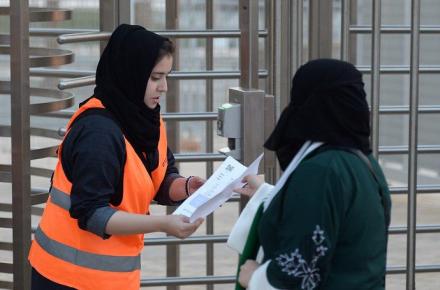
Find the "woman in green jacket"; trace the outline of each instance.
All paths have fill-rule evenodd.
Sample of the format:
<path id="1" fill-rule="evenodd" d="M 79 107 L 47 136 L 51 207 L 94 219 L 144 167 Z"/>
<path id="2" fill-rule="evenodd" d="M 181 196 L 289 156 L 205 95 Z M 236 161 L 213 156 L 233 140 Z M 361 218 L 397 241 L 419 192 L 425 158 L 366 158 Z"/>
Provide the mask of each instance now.
<path id="1" fill-rule="evenodd" d="M 290 104 L 283 112 L 272 134 L 265 144 L 266 148 L 276 152 L 283 174 L 275 186 L 264 183 L 255 176 L 246 176 L 247 187 L 236 191 L 253 197 L 232 231 L 228 244 L 242 254 L 239 271 L 237 288 L 258 289 L 300 289 L 311 290 L 320 289 L 383 290 L 385 286 L 385 275 L 387 240 L 391 203 L 386 180 L 379 165 L 371 153 L 369 110 L 361 74 L 353 65 L 339 60 L 321 59 L 308 62 L 299 69 L 293 79 Z M 257 214 L 253 215 L 251 208 L 259 209 Z M 246 216 L 252 219 L 246 221 Z"/>

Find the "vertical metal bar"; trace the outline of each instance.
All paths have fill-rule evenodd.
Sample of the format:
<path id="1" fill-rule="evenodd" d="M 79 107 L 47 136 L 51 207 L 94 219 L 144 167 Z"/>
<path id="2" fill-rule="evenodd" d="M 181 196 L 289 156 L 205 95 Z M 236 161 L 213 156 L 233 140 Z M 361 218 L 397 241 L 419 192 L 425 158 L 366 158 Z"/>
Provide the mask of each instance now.
<path id="1" fill-rule="evenodd" d="M 350 42 L 346 45 L 350 48 L 347 51 L 349 63 L 350 62 L 354 64 L 357 63 L 357 35 L 353 33 L 348 32 L 348 42 Z M 348 8 L 349 12 L 349 16 L 348 21 L 350 25 L 353 24 L 357 24 L 358 6 L 357 0 L 347 0 L 345 1 L 349 1 L 349 6 Z"/>
<path id="2" fill-rule="evenodd" d="M 420 38 L 420 0 L 412 0 L 411 31 L 411 43 L 410 66 L 410 116 L 409 120 L 410 124 L 409 139 L 409 154 L 408 158 L 409 162 L 408 183 L 408 218 L 407 225 L 408 229 L 407 236 L 407 257 L 406 290 L 415 290 L 415 275 L 416 241 L 416 237 L 417 185 L 417 158 L 418 128 L 418 113 L 419 83 L 419 58 L 420 48 L 419 44 Z"/>
<path id="3" fill-rule="evenodd" d="M 379 113 L 380 99 L 380 57 L 381 35 L 380 31 L 381 27 L 381 0 L 373 0 L 372 11 L 373 16 L 372 31 L 372 52 L 371 57 L 372 61 L 371 82 L 371 124 L 372 132 L 371 137 L 372 145 L 372 151 L 373 155 L 377 158 L 378 157 L 379 139 L 379 121 L 380 117 Z"/>
<path id="4" fill-rule="evenodd" d="M 291 10 L 292 2 L 290 1 L 277 0 L 275 5 L 273 14 L 274 22 L 274 32 L 275 34 L 274 39 L 275 47 L 274 51 L 275 57 L 275 67 L 274 74 L 275 84 L 274 95 L 277 96 L 276 105 L 276 115 L 279 116 L 282 109 L 286 107 L 290 99 L 290 84 L 293 72 L 297 65 L 293 67 L 290 64 L 295 61 L 292 58 L 292 47 L 297 49 L 297 45 L 293 43 L 292 31 L 297 31 L 292 28 Z"/>
<path id="5" fill-rule="evenodd" d="M 179 109 L 179 81 L 170 79 L 168 82 L 168 88 L 167 95 L 175 97 L 171 98 L 166 98 L 166 106 L 167 112 L 177 112 Z M 166 0 L 166 29 L 173 30 L 178 29 L 178 19 L 179 15 L 178 8 L 178 0 Z M 179 124 L 175 122 L 167 124 L 167 137 L 169 146 L 175 151 L 178 151 L 179 147 L 179 137 L 180 135 Z M 176 51 L 173 57 L 173 70 L 178 70 L 179 66 L 179 56 L 178 41 L 177 39 L 173 39 L 176 47 Z"/>
<path id="6" fill-rule="evenodd" d="M 12 177 L 12 202 L 13 236 L 13 261 L 14 289 L 30 289 L 30 268 L 27 259 L 27 254 L 30 246 L 31 236 L 31 216 L 30 193 L 31 184 L 30 175 L 30 119 L 29 106 L 30 102 L 29 75 L 29 5 L 27 0 L 15 0 L 10 2 L 10 20 L 11 54 L 10 68 L 11 76 L 11 131 Z"/>
<path id="7" fill-rule="evenodd" d="M 350 34 L 349 30 L 350 26 L 350 0 L 342 0 L 341 5 L 341 55 L 341 59 L 345 61 L 348 61 L 349 57 L 349 53 L 350 45 L 349 41 L 350 39 Z"/>
<path id="8" fill-rule="evenodd" d="M 241 69 L 240 86 L 243 88 L 258 88 L 258 1 L 252 0 L 240 0 L 239 5 L 239 22 L 241 34 L 240 41 L 240 71 Z"/>
<path id="9" fill-rule="evenodd" d="M 275 1 L 269 0 L 265 0 L 265 26 L 269 36 L 265 40 L 265 56 L 266 62 L 265 66 L 268 71 L 268 76 L 266 84 L 266 95 L 265 99 L 264 116 L 265 134 L 264 139 L 265 141 L 273 129 L 275 124 L 275 117 L 276 105 L 274 94 L 275 96 L 275 82 L 274 84 L 275 66 L 275 24 L 274 20 L 275 16 Z M 275 183 L 277 171 L 275 154 L 264 149 L 264 173 L 266 182 L 273 184 Z"/>
<path id="10" fill-rule="evenodd" d="M 117 25 L 125 23 L 126 24 L 130 24 L 131 22 L 131 2 L 133 1 L 119 0 L 118 1 L 118 20 Z"/>
<path id="11" fill-rule="evenodd" d="M 180 270 L 180 250 L 179 245 L 167 245 L 166 249 L 167 269 L 167 276 L 169 277 L 173 276 L 175 277 L 179 276 Z M 172 98 L 166 98 L 166 106 L 167 112 L 175 112 L 179 110 L 179 80 L 168 80 L 168 87 L 167 96 L 175 96 Z M 178 18 L 179 14 L 178 9 L 178 0 L 165 0 L 166 7 L 165 11 L 166 15 L 166 29 L 175 30 L 178 26 Z M 179 140 L 180 132 L 179 123 L 175 122 L 167 123 L 167 132 L 168 146 L 175 152 L 179 150 Z M 178 70 L 179 64 L 179 53 L 177 41 L 174 39 L 176 46 L 176 51 L 173 58 L 173 70 Z M 177 290 L 181 288 L 178 286 L 171 285 L 167 286 L 167 290 Z M 167 214 L 171 214 L 172 209 L 168 207 L 167 210 Z"/>
<path id="12" fill-rule="evenodd" d="M 303 26 L 303 18 L 304 8 L 303 1 L 305 0 L 297 0 L 296 4 L 296 9 L 294 9 L 293 4 L 291 7 L 291 15 L 295 15 L 293 12 L 296 10 L 296 23 L 295 28 L 296 34 L 295 32 L 296 38 L 296 58 L 295 63 L 292 63 L 292 67 L 297 69 L 298 67 L 302 65 L 304 61 L 303 44 L 304 31 Z"/>
<path id="13" fill-rule="evenodd" d="M 275 115 L 275 100 L 274 96 L 270 95 L 266 95 L 264 98 L 264 135 L 263 140 L 267 140 L 274 128 L 276 120 Z M 272 184 L 275 184 L 277 177 L 277 165 L 275 153 L 272 151 L 264 150 L 264 169 L 265 181 Z"/>
<path id="14" fill-rule="evenodd" d="M 99 7 L 100 27 L 99 27 L 101 31 L 105 31 L 112 32 L 116 27 L 118 23 L 118 0 L 100 0 L 99 2 L 100 6 Z M 107 44 L 107 41 L 101 41 L 100 44 L 100 50 L 102 54 L 102 52 Z"/>
<path id="15" fill-rule="evenodd" d="M 213 243 L 206 243 L 206 275 L 214 275 L 214 247 Z M 213 38 L 209 36 L 206 40 L 206 70 L 213 70 Z M 214 148 L 213 135 L 213 121 L 207 121 L 206 126 L 206 152 L 213 152 Z M 209 79 L 206 82 L 206 110 L 209 112 L 214 110 L 213 105 L 213 80 Z M 206 0 L 206 29 L 213 29 L 213 17 L 214 9 L 213 0 Z M 214 234 L 214 217 L 211 213 L 207 218 L 206 227 L 206 231 L 208 235 Z M 213 162 L 207 162 L 206 166 L 206 176 L 211 176 L 213 172 Z M 214 285 L 209 284 L 206 289 L 210 290 L 214 290 Z"/>
<path id="16" fill-rule="evenodd" d="M 332 58 L 332 14 L 333 0 L 322 1 L 316 0 L 310 0 L 309 3 L 309 59 L 324 58 Z"/>
<path id="17" fill-rule="evenodd" d="M 268 35 L 265 40 L 265 66 L 268 72 L 268 76 L 266 79 L 265 91 L 269 94 L 274 94 L 274 77 L 273 79 L 274 73 L 274 52 L 273 54 L 274 45 L 273 38 L 274 40 L 273 27 L 273 23 L 274 1 L 270 0 L 265 0 L 265 26 L 268 32 Z"/>

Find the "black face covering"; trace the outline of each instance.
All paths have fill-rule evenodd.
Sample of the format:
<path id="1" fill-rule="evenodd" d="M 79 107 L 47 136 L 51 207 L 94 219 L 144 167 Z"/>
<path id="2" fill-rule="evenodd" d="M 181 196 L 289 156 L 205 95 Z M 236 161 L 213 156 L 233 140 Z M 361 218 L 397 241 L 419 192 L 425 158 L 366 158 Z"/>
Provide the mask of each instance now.
<path id="1" fill-rule="evenodd" d="M 350 63 L 331 59 L 320 59 L 311 61 L 301 67 L 296 73 L 292 81 L 291 98 L 289 105 L 282 113 L 274 130 L 265 144 L 266 149 L 276 151 L 281 167 L 283 171 L 306 140 L 319 141 L 332 145 L 357 148 L 367 154 L 371 153 L 369 138 L 370 134 L 369 111 L 361 73 Z"/>
<path id="2" fill-rule="evenodd" d="M 159 105 L 154 109 L 150 109 L 144 102 L 144 97 L 148 81 L 151 73 L 158 60 L 158 52 L 166 39 L 137 25 L 121 24 L 113 33 L 99 61 L 96 74 L 96 86 L 94 92 L 94 96 L 101 100 L 105 107 L 112 113 L 119 123 L 125 136 L 141 158 L 145 161 L 144 153 L 150 159 L 157 154 L 157 147 L 160 135 L 160 109 Z M 157 165 L 147 161 L 147 169 L 153 170 Z"/>

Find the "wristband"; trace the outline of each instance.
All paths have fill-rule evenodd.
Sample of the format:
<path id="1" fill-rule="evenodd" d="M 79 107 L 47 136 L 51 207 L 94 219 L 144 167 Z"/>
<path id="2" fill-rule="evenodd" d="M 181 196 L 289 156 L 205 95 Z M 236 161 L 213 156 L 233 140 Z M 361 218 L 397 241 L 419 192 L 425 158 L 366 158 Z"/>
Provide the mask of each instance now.
<path id="1" fill-rule="evenodd" d="M 190 196 L 189 189 L 189 180 L 194 176 L 191 176 L 187 177 L 187 178 L 185 182 L 185 188 L 186 196 L 188 197 Z"/>

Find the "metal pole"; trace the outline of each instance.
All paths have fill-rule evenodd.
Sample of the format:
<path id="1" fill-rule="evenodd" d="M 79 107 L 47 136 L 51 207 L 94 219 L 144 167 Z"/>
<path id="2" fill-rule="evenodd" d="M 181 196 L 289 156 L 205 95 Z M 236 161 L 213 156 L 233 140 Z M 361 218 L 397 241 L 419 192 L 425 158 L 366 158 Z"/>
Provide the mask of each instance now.
<path id="1" fill-rule="evenodd" d="M 296 47 L 296 59 L 295 61 L 292 57 L 292 67 L 297 69 L 304 63 L 303 42 L 304 31 L 303 24 L 303 17 L 304 9 L 303 0 L 297 0 L 296 4 L 297 4 L 295 8 L 292 4 L 291 9 L 292 15 L 295 15 L 294 12 L 296 9 L 296 22 L 294 32 L 295 30 L 296 46 L 292 45 L 292 47 Z"/>
<path id="2" fill-rule="evenodd" d="M 265 27 L 268 32 L 268 35 L 265 40 L 265 67 L 269 73 L 265 83 L 265 90 L 267 94 L 274 94 L 274 67 L 275 63 L 274 52 L 275 45 L 274 38 L 275 37 L 274 30 L 275 27 L 274 24 L 275 1 L 269 0 L 265 0 Z"/>
<path id="3" fill-rule="evenodd" d="M 372 127 L 371 142 L 372 152 L 375 157 L 378 158 L 379 138 L 379 121 L 380 117 L 379 113 L 380 99 L 380 56 L 381 36 L 380 32 L 381 24 L 381 0 L 374 0 L 372 7 L 373 18 L 372 45 L 372 52 L 371 57 L 372 61 L 371 82 L 371 129 Z"/>
<path id="4" fill-rule="evenodd" d="M 350 36 L 350 30 L 349 32 L 350 24 L 350 0 L 342 0 L 341 5 L 341 58 L 342 60 L 347 61 L 349 60 L 349 56 L 350 42 L 349 44 Z"/>
<path id="5" fill-rule="evenodd" d="M 259 1 L 251 0 L 240 0 L 239 5 L 239 22 L 241 34 L 240 41 L 240 71 L 241 69 L 240 86 L 243 88 L 258 88 L 258 5 Z"/>
<path id="6" fill-rule="evenodd" d="M 99 3 L 100 3 L 99 7 L 100 27 L 100 31 L 105 31 L 112 32 L 116 27 L 118 23 L 118 0 L 100 0 Z M 107 44 L 107 40 L 104 40 L 100 42 L 100 50 L 102 54 L 102 52 Z"/>
<path id="7" fill-rule="evenodd" d="M 277 98 L 276 103 L 276 116 L 279 116 L 281 111 L 286 107 L 290 99 L 290 83 L 295 68 L 300 64 L 297 63 L 294 68 L 290 64 L 295 60 L 292 60 L 292 46 L 295 50 L 296 45 L 293 45 L 292 26 L 291 18 L 292 5 L 292 1 L 276 1 L 274 15 L 275 47 L 274 51 L 275 55 L 275 65 L 274 76 L 275 82 L 274 94 Z"/>
<path id="8" fill-rule="evenodd" d="M 332 58 L 332 14 L 333 0 L 322 1 L 318 0 L 310 0 L 309 3 L 309 59 L 324 58 Z"/>
<path id="9" fill-rule="evenodd" d="M 130 7 L 130 1 L 120 0 L 100 0 L 99 12 L 100 14 L 100 31 L 107 32 L 113 32 L 116 27 L 120 24 L 125 23 L 131 23 Z M 100 42 L 102 52 L 105 47 L 107 43 L 107 40 Z"/>
<path id="10" fill-rule="evenodd" d="M 213 243 L 206 243 L 206 275 L 214 275 L 214 247 Z M 213 79 L 206 79 L 206 110 L 209 112 L 214 111 L 213 92 Z M 213 38 L 209 36 L 206 40 L 206 70 L 213 70 Z M 213 135 L 213 122 L 208 120 L 206 123 L 206 152 L 213 152 L 214 148 Z M 206 29 L 211 30 L 213 29 L 213 17 L 214 9 L 213 0 L 206 0 Z M 207 235 L 214 235 L 214 215 L 210 214 L 207 218 L 206 227 L 206 231 Z M 211 176 L 213 172 L 213 162 L 207 162 L 206 167 L 206 175 Z M 208 284 L 206 289 L 210 290 L 214 290 L 214 285 Z"/>
<path id="11" fill-rule="evenodd" d="M 420 0 L 412 0 L 411 31 L 410 78 L 410 116 L 409 120 L 410 124 L 409 139 L 409 154 L 408 158 L 409 162 L 408 183 L 408 218 L 407 225 L 408 229 L 407 236 L 407 257 L 406 290 L 415 290 L 415 276 L 416 232 L 417 188 L 417 164 L 418 122 L 419 66 L 419 55 L 420 49 L 419 45 L 420 37 Z"/>
<path id="12" fill-rule="evenodd" d="M 167 277 L 177 277 L 180 273 L 180 249 L 179 245 L 168 245 L 166 248 L 166 257 L 167 261 L 166 265 L 167 269 L 166 268 Z M 166 108 L 167 112 L 175 112 L 179 110 L 179 80 L 168 80 L 168 87 L 167 96 L 174 96 L 166 98 Z M 165 0 L 166 7 L 165 11 L 166 15 L 166 29 L 177 29 L 178 25 L 178 18 L 179 14 L 178 9 L 178 0 Z M 179 123 L 167 123 L 167 132 L 168 146 L 175 152 L 177 152 L 179 148 Z M 173 58 L 173 70 L 178 70 L 179 64 L 179 55 L 178 44 L 175 38 L 174 40 L 176 47 L 176 51 Z M 176 290 L 180 289 L 180 286 L 169 285 L 166 290 Z M 170 214 L 175 210 L 172 208 L 167 206 L 167 214 Z"/>
<path id="13" fill-rule="evenodd" d="M 30 268 L 27 258 L 28 251 L 30 247 L 31 235 L 31 212 L 30 195 L 31 191 L 30 168 L 30 121 L 29 106 L 30 102 L 29 73 L 29 8 L 27 0 L 16 0 L 10 2 L 10 24 L 11 46 L 11 61 L 10 65 L 11 75 L 11 128 L 12 166 L 12 199 L 13 247 L 13 272 L 14 278 L 13 289 L 21 290 L 24 289 L 30 289 Z"/>
<path id="14" fill-rule="evenodd" d="M 354 64 L 357 63 L 357 39 L 355 34 L 349 33 L 347 37 L 348 37 L 348 42 L 350 42 L 346 45 L 349 47 L 349 50 L 347 51 L 349 63 L 350 62 Z M 347 0 L 345 1 L 349 1 L 348 10 L 349 8 L 349 16 L 348 20 L 349 24 L 357 23 L 358 13 L 358 0 Z"/>

